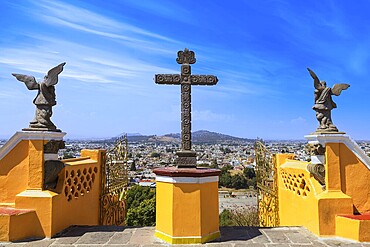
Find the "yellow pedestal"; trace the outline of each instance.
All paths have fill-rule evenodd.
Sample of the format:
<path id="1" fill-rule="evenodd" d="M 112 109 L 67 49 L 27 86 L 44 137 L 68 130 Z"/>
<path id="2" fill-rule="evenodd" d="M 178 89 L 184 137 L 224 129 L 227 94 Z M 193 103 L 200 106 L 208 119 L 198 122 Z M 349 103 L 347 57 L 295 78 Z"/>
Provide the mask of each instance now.
<path id="1" fill-rule="evenodd" d="M 157 176 L 156 181 L 156 227 L 155 236 L 171 244 L 187 244 L 204 243 L 215 239 L 220 238 L 219 225 L 218 188 L 218 178 L 220 170 L 215 169 L 177 168 L 163 168 L 154 170 Z"/>

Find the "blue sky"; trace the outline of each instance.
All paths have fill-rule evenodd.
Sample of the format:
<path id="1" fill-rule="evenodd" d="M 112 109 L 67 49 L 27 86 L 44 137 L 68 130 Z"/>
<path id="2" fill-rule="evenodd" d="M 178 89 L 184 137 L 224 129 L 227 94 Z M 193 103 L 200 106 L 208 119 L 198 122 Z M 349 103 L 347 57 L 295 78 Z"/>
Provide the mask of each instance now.
<path id="1" fill-rule="evenodd" d="M 56 87 L 57 101 L 52 119 L 57 127 L 68 133 L 67 138 L 86 137 L 111 137 L 122 133 L 163 134 L 180 132 L 180 86 L 155 85 L 153 78 L 155 73 L 179 73 L 181 67 L 175 62 L 177 51 L 186 47 L 195 52 L 197 61 L 192 67 L 192 74 L 213 74 L 219 77 L 217 86 L 193 86 L 192 91 L 193 130 L 204 129 L 247 138 L 282 139 L 299 139 L 315 130 L 318 125 L 313 109 L 313 82 L 306 69 L 310 67 L 321 80 L 326 80 L 329 86 L 339 82 L 352 84 L 350 88 L 334 99 L 338 106 L 332 113 L 334 122 L 338 128 L 356 139 L 370 139 L 369 124 L 370 120 L 368 95 L 370 91 L 370 5 L 368 1 L 267 1 L 250 1 L 192 0 L 186 1 L 160 0 L 156 1 L 132 0 L 89 1 L 1 0 L 0 5 L 0 80 L 2 88 L 0 92 L 0 137 L 7 137 L 27 126 L 35 113 L 32 101 L 36 94 L 14 78 L 10 73 L 22 73 L 32 75 L 41 80 L 50 68 L 62 62 L 67 62 Z"/>

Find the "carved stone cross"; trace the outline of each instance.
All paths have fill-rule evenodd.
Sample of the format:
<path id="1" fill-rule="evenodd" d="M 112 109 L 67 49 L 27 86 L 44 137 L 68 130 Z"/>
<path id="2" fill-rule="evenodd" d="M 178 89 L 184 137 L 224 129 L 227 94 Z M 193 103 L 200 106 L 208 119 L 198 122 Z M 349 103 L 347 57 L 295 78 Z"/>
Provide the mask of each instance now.
<path id="1" fill-rule="evenodd" d="M 181 64 L 181 74 L 155 74 L 155 83 L 160 84 L 181 85 L 181 139 L 182 137 L 181 150 L 176 154 L 178 155 L 177 164 L 178 168 L 182 167 L 191 168 L 196 167 L 196 152 L 191 150 L 191 85 L 213 85 L 217 84 L 218 80 L 217 76 L 209 75 L 191 75 L 191 68 L 190 64 L 194 64 L 196 60 L 194 52 L 188 50 L 186 47 L 184 51 L 178 51 L 178 56 L 176 60 L 178 64 Z"/>

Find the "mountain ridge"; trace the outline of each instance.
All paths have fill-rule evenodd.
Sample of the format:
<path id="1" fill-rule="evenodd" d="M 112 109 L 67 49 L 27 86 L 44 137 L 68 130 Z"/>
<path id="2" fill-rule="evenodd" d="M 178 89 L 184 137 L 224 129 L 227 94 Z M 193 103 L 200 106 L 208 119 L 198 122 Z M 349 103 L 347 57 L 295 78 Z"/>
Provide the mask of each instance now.
<path id="1" fill-rule="evenodd" d="M 197 144 L 218 144 L 247 143 L 254 142 L 256 139 L 243 138 L 210 131 L 206 130 L 199 130 L 192 133 L 192 143 Z M 160 136 L 154 135 L 139 135 L 135 136 L 133 135 L 127 136 L 129 142 L 152 142 L 169 143 L 173 143 L 177 144 L 181 143 L 181 133 L 171 133 Z"/>

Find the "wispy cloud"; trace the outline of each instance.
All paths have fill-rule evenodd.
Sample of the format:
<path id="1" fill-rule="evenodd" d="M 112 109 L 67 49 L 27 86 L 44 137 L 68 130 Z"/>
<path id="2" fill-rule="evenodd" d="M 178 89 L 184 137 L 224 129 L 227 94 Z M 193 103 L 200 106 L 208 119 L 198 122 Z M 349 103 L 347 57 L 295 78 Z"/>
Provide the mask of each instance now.
<path id="1" fill-rule="evenodd" d="M 22 48 L 22 50 L 14 48 L 2 48 L 3 56 L 0 57 L 0 63 L 12 70 L 18 70 L 13 72 L 21 72 L 26 73 L 34 72 L 39 74 L 41 78 L 49 70 L 52 65 L 65 61 L 67 62 L 66 68 L 61 76 L 84 82 L 95 83 L 111 83 L 135 89 L 138 89 L 138 83 L 133 84 L 130 82 L 143 78 L 148 77 L 144 80 L 152 80 L 155 73 L 176 73 L 176 71 L 163 67 L 155 66 L 124 53 L 118 54 L 67 41 L 63 41 L 52 38 L 41 37 L 35 40 L 41 44 L 37 47 L 31 46 Z M 30 38 L 36 38 L 31 36 Z"/>
<path id="2" fill-rule="evenodd" d="M 128 0 L 124 3 L 151 14 L 167 18 L 173 21 L 183 22 L 190 23 L 195 23 L 196 18 L 189 9 L 183 7 L 182 8 L 183 4 L 180 5 L 179 2 L 173 1 L 167 1 L 160 3 L 155 1 L 147 0 L 136 1 L 138 0 Z"/>
<path id="3" fill-rule="evenodd" d="M 109 39 L 128 48 L 138 50 L 165 55 L 170 55 L 169 50 L 174 49 L 179 46 L 183 46 L 181 42 L 159 34 L 155 32 L 149 31 L 131 24 L 123 19 L 117 20 L 89 10 L 58 1 L 53 1 L 53 2 L 41 0 L 42 1 L 32 1 L 41 10 L 34 14 L 33 13 L 33 18 L 38 19 L 49 25 L 58 26 L 62 28 L 68 28 L 75 31 L 95 35 L 99 37 Z"/>
<path id="4" fill-rule="evenodd" d="M 47 1 L 41 0 L 32 2 L 37 5 L 42 10 L 36 14 L 35 17 L 42 18 L 49 23 L 60 25 L 79 30 L 111 38 L 115 38 L 133 42 L 142 42 L 142 40 L 133 38 L 136 35 L 142 35 L 148 38 L 153 38 L 165 41 L 174 42 L 174 40 L 145 30 L 121 21 L 118 21 L 99 14 L 86 9 L 61 2 L 55 1 Z M 128 35 L 119 34 L 123 33 Z"/>
<path id="5" fill-rule="evenodd" d="M 197 110 L 192 112 L 194 121 L 204 121 L 213 122 L 217 121 L 228 122 L 235 120 L 235 116 L 233 115 L 218 113 L 212 112 L 211 110 L 207 110 L 197 111 Z"/>

